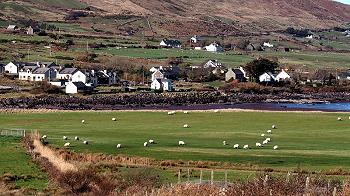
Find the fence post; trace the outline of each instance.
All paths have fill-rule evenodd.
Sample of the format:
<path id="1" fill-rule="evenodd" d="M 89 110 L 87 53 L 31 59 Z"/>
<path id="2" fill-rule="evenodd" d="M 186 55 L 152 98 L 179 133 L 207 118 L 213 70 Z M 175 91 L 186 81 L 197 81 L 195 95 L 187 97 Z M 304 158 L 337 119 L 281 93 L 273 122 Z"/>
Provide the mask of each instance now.
<path id="1" fill-rule="evenodd" d="M 266 187 L 267 186 L 268 176 L 269 175 L 266 175 L 263 182 L 263 186 Z"/>
<path id="2" fill-rule="evenodd" d="M 336 196 L 337 192 L 337 187 L 334 187 L 333 192 L 333 194 L 331 195 Z"/>
<path id="3" fill-rule="evenodd" d="M 290 179 L 291 172 L 290 174 L 289 170 L 286 177 L 286 182 L 289 183 Z"/>
<path id="4" fill-rule="evenodd" d="M 203 171 L 201 169 L 200 172 L 200 180 L 199 181 L 201 185 L 202 183 Z"/>
<path id="5" fill-rule="evenodd" d="M 309 186 L 310 178 L 308 177 L 306 178 L 305 187 L 305 192 L 308 193 Z"/>
<path id="6" fill-rule="evenodd" d="M 225 172 L 225 187 L 227 187 L 227 169 Z"/>
<path id="7" fill-rule="evenodd" d="M 189 184 L 190 180 L 190 169 L 188 167 L 187 174 L 187 181 Z"/>
<path id="8" fill-rule="evenodd" d="M 179 170 L 178 173 L 178 183 L 181 183 L 181 170 Z"/>
<path id="9" fill-rule="evenodd" d="M 213 185 L 214 181 L 214 172 L 215 171 L 211 170 L 211 185 Z"/>
<path id="10" fill-rule="evenodd" d="M 327 187 L 328 192 L 330 188 L 330 180 L 328 180 Z"/>

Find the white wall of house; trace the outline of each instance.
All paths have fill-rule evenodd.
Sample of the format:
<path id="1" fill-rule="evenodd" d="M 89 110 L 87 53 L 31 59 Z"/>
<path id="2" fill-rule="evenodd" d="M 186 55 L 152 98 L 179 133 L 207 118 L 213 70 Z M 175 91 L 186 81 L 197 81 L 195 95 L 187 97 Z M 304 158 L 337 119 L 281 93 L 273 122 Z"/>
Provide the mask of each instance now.
<path id="1" fill-rule="evenodd" d="M 87 77 L 83 72 L 79 71 L 75 72 L 72 76 L 72 82 L 83 82 L 85 85 L 88 81 L 88 78 Z"/>
<path id="2" fill-rule="evenodd" d="M 5 72 L 13 74 L 17 74 L 19 70 L 18 69 L 17 65 L 15 65 L 15 64 L 11 62 L 9 63 L 5 66 Z"/>
<path id="3" fill-rule="evenodd" d="M 66 85 L 66 89 L 65 90 L 67 94 L 74 94 L 78 93 L 78 88 L 71 82 L 70 82 Z"/>
<path id="4" fill-rule="evenodd" d="M 32 72 L 29 70 L 25 71 L 20 71 L 18 72 L 19 80 L 31 80 Z"/>
<path id="5" fill-rule="evenodd" d="M 290 79 L 291 77 L 290 76 L 286 71 L 282 70 L 276 77 L 276 81 L 280 81 Z"/>
<path id="6" fill-rule="evenodd" d="M 158 82 L 160 81 L 157 80 L 153 80 L 151 84 L 151 89 L 156 90 L 160 90 L 162 88 L 162 84 Z"/>
<path id="7" fill-rule="evenodd" d="M 163 90 L 166 91 L 172 91 L 172 84 L 170 80 L 164 80 L 166 81 L 162 81 L 163 86 Z"/>
<path id="8" fill-rule="evenodd" d="M 209 46 L 205 46 L 205 50 L 207 51 L 214 52 L 222 52 L 223 50 L 223 48 L 217 44 L 215 43 L 210 44 Z"/>
<path id="9" fill-rule="evenodd" d="M 274 81 L 274 77 L 267 73 L 265 73 L 259 76 L 259 81 L 262 82 L 273 82 Z"/>

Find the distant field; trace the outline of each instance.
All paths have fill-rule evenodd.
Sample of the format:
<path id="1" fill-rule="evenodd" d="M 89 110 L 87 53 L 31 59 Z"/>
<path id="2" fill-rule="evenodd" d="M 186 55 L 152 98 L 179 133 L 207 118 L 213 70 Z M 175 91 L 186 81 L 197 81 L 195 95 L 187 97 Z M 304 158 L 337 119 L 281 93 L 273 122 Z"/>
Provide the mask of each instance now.
<path id="1" fill-rule="evenodd" d="M 337 116 L 343 116 L 343 120 L 348 118 L 345 114 L 323 113 L 272 113 L 250 112 L 215 113 L 210 112 L 185 114 L 179 113 L 172 117 L 163 112 L 56 112 L 55 113 L 29 114 L 0 114 L 0 125 L 5 128 L 15 128 L 36 129 L 47 135 L 51 144 L 60 147 L 66 142 L 61 139 L 64 135 L 68 136 L 72 145 L 71 149 L 75 151 L 88 152 L 99 152 L 111 154 L 123 154 L 134 156 L 152 157 L 158 159 L 169 159 L 223 161 L 235 163 L 250 164 L 262 167 L 269 167 L 290 170 L 298 167 L 313 170 L 350 169 L 350 136 L 349 132 L 350 120 L 337 121 Z M 271 136 L 272 143 L 261 149 L 255 149 L 255 143 L 263 140 L 260 134 L 271 128 L 271 124 L 276 124 L 278 127 Z M 249 150 L 236 150 L 231 147 L 236 143 L 249 145 L 253 148 Z M 153 139 L 159 143 L 148 148 L 143 147 L 143 142 Z M 77 135 L 83 140 L 89 140 L 91 145 L 85 145 L 72 139 Z M 187 144 L 183 147 L 177 147 L 178 140 L 184 140 Z M 277 145 L 281 148 L 276 151 L 272 150 L 272 145 Z M 119 142 L 125 147 L 120 149 L 115 148 Z M 192 127 L 186 129 L 182 127 L 186 123 Z M 227 146 L 222 145 L 223 140 L 227 141 Z M 117 118 L 117 122 L 112 121 L 113 116 Z M 80 123 L 83 118 L 87 124 Z"/>
<path id="2" fill-rule="evenodd" d="M 0 165 L 0 176 L 5 175 L 3 174 L 16 175 L 19 177 L 19 180 L 16 180 L 16 186 L 20 188 L 32 188 L 36 189 L 41 190 L 47 186 L 48 181 L 47 175 L 43 172 L 32 162 L 30 157 L 26 154 L 20 142 L 20 138 L 12 137 L 6 137 L 0 136 L 0 150 L 1 154 Z"/>

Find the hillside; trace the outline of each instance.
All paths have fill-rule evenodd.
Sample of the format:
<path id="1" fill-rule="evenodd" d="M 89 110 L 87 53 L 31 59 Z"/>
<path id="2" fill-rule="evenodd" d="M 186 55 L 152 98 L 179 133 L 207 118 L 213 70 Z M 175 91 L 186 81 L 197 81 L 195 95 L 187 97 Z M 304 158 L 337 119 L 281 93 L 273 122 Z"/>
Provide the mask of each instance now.
<path id="1" fill-rule="evenodd" d="M 4 1 L 0 3 L 0 7 L 2 11 L 0 17 L 4 19 L 31 18 L 35 20 L 58 21 L 63 21 L 64 16 L 72 9 L 82 9 L 88 7 L 92 11 L 89 15 L 74 22 L 85 28 L 100 29 L 103 31 L 111 33 L 122 33 L 129 32 L 147 35 L 175 35 L 210 34 L 214 35 L 244 33 L 281 30 L 289 26 L 309 28 L 313 29 L 333 27 L 350 22 L 350 6 L 335 2 L 331 0 L 247 0 L 223 0 L 219 1 L 205 0 L 196 1 L 192 0 L 121 0 L 117 1 L 113 0 L 74 0 L 70 1 L 66 0 L 61 1 L 55 0 L 44 1 L 42 0 L 19 0 L 15 1 Z"/>

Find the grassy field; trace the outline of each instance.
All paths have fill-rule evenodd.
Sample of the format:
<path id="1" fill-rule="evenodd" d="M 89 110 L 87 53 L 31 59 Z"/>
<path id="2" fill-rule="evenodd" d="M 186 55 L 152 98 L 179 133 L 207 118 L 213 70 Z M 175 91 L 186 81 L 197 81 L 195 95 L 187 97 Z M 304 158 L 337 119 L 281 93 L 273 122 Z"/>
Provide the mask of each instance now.
<path id="1" fill-rule="evenodd" d="M 62 147 L 65 142 L 61 139 L 63 135 L 69 136 L 72 150 L 83 152 L 100 152 L 112 154 L 124 154 L 134 156 L 152 157 L 159 159 L 203 160 L 216 161 L 225 161 L 235 163 L 250 164 L 262 167 L 270 167 L 282 169 L 288 169 L 303 168 L 313 170 L 350 169 L 350 144 L 346 141 L 350 140 L 349 130 L 350 120 L 340 122 L 335 119 L 341 114 L 323 113 L 271 113 L 249 112 L 215 113 L 195 113 L 185 114 L 179 113 L 173 116 L 169 116 L 164 112 L 81 112 L 77 113 L 61 112 L 54 113 L 18 114 L 0 114 L 0 121 L 2 128 L 14 128 L 37 129 L 43 134 L 47 134 L 51 144 Z M 272 143 L 259 150 L 254 147 L 256 142 L 262 142 L 263 138 L 259 135 L 270 128 L 273 123 L 279 125 L 271 136 Z M 231 147 L 236 143 L 249 145 L 253 148 L 249 150 L 236 150 Z M 159 143 L 148 148 L 143 148 L 143 142 L 154 139 Z M 74 136 L 79 136 L 83 140 L 88 140 L 91 144 L 87 145 L 74 141 Z M 185 147 L 177 147 L 178 140 L 183 140 L 187 143 Z M 277 145 L 281 148 L 276 151 L 272 150 L 272 145 Z M 115 146 L 120 143 L 125 147 L 118 150 Z M 226 146 L 221 145 L 224 139 L 230 144 Z M 187 122 L 191 127 L 187 129 L 182 127 Z M 83 118 L 87 122 L 84 124 L 80 123 Z M 113 116 L 117 118 L 117 122 L 112 121 Z"/>
<path id="2" fill-rule="evenodd" d="M 31 160 L 29 156 L 26 155 L 22 147 L 20 142 L 20 138 L 16 137 L 6 137 L 0 136 L 0 149 L 1 153 L 0 166 L 0 176 L 5 174 L 13 176 L 14 175 L 18 176 L 18 180 L 15 181 L 16 187 L 21 188 L 31 188 L 39 190 L 43 189 L 47 186 L 48 182 L 47 175 L 40 170 Z"/>

